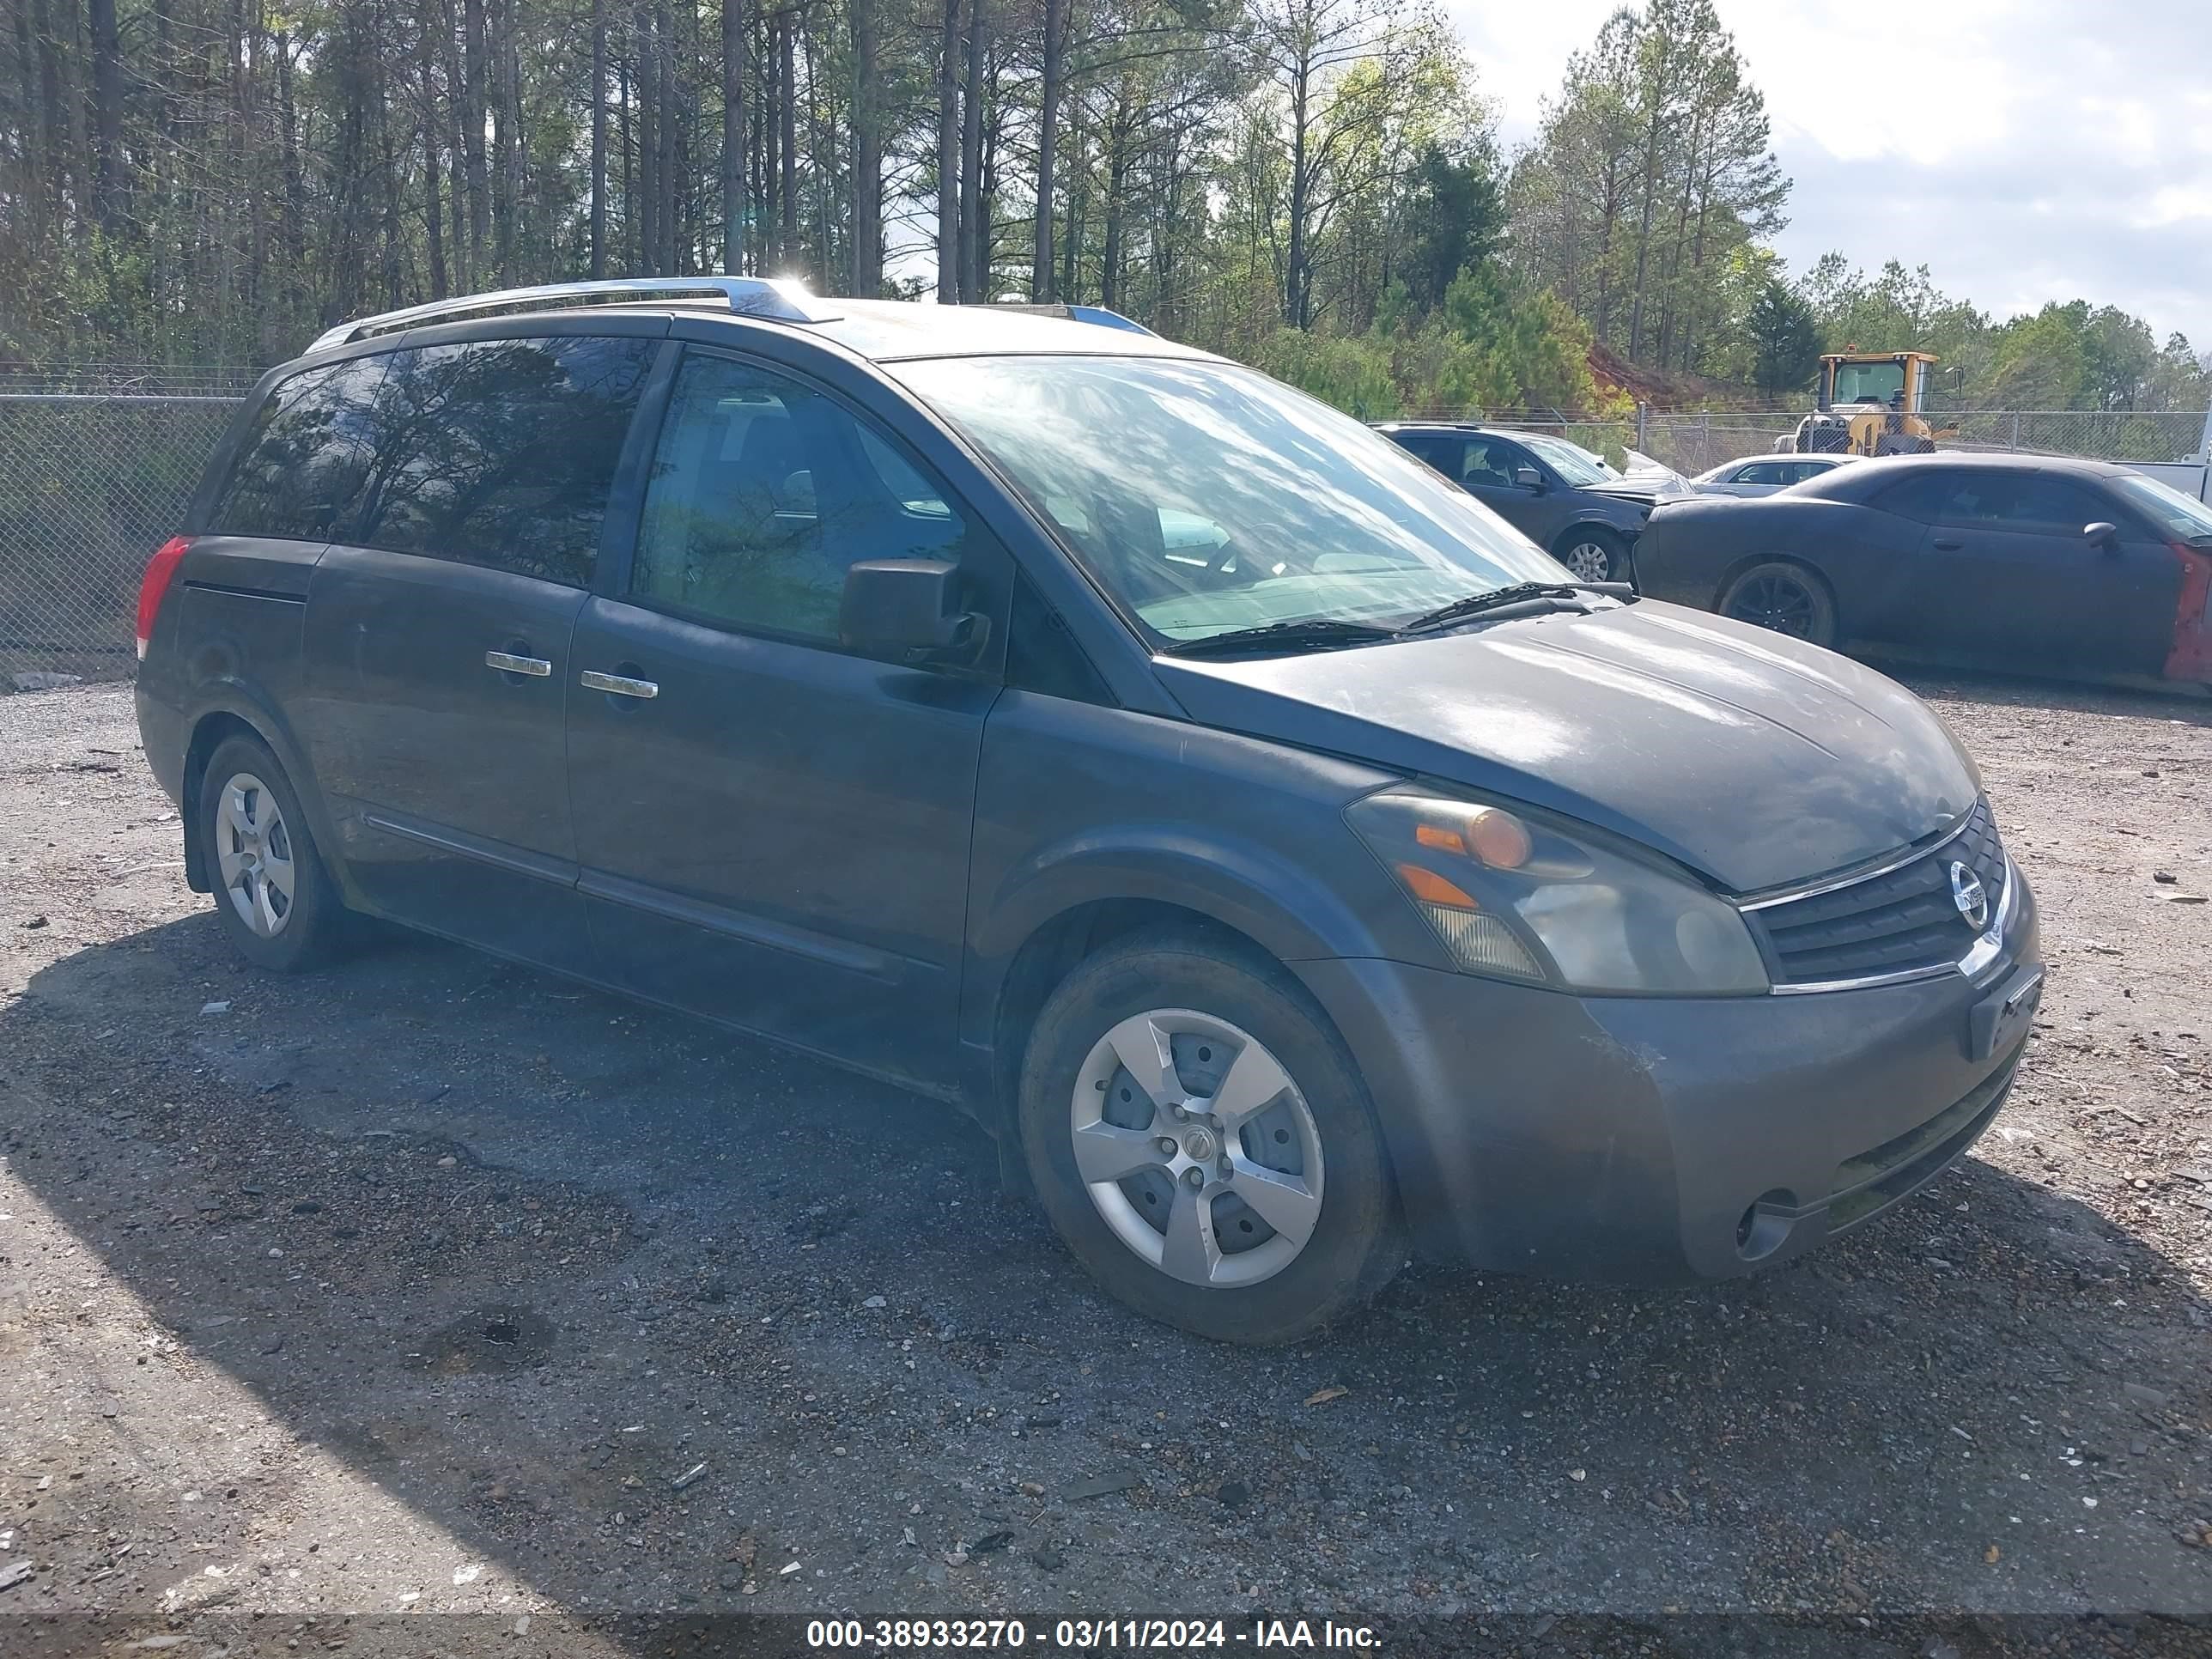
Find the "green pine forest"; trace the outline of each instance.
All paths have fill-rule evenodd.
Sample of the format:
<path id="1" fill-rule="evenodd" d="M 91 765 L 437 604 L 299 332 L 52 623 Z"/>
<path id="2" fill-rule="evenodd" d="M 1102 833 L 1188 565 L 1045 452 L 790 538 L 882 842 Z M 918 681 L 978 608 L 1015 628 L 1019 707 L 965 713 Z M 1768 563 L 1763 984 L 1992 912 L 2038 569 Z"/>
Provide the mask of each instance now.
<path id="1" fill-rule="evenodd" d="M 286 357 L 335 319 L 483 288 L 574 278 L 723 271 L 799 276 L 823 293 L 1065 300 L 1109 305 L 1177 337 L 1249 361 L 1370 417 L 1437 410 L 1619 416 L 1632 389 L 1674 404 L 1794 406 L 1826 346 L 1925 347 L 1942 355 L 1939 393 L 1953 408 L 2202 409 L 2212 376 L 2187 341 L 2087 300 L 2002 319 L 1932 287 L 1925 270 L 1838 252 L 1793 273 L 1771 251 L 1791 194 L 1753 70 L 1706 0 L 1624 5 L 1570 61 L 1529 144 L 1507 154 L 1478 70 L 1440 14 L 1418 0 L 0 0 L 0 361 L 13 364 L 258 365 Z"/>

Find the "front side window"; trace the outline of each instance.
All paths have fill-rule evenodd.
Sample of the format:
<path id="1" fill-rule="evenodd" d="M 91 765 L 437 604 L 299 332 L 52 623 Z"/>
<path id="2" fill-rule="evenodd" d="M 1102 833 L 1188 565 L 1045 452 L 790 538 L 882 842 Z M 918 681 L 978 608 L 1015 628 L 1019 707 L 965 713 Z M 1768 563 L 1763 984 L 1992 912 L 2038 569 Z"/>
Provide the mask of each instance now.
<path id="1" fill-rule="evenodd" d="M 1996 528 L 2057 526 L 2076 530 L 2102 515 L 2099 504 L 2072 481 L 2036 471 L 1990 471 L 1966 473 L 1942 508 L 1943 523 Z"/>
<path id="2" fill-rule="evenodd" d="M 1004 356 L 907 362 L 894 371 L 971 440 L 1155 647 L 1187 644 L 1249 626 L 1328 620 L 1391 626 L 1454 600 L 1520 582 L 1567 580 L 1561 568 L 1473 498 L 1368 427 L 1259 374 L 1228 364 L 1158 359 Z"/>
<path id="3" fill-rule="evenodd" d="M 1925 523 L 1934 523 L 1960 486 L 1960 475 L 1952 469 L 1915 469 L 1913 475 L 1887 487 L 1872 499 L 1870 504 L 1881 510 Z"/>
<path id="4" fill-rule="evenodd" d="M 798 380 L 757 367 L 694 354 L 679 372 L 653 463 L 630 583 L 633 596 L 736 626 L 825 643 L 836 642 L 846 571 L 866 559 L 960 559 L 968 533 L 946 491 L 917 461 L 829 398 Z"/>
<path id="5" fill-rule="evenodd" d="M 1741 484 L 1758 485 L 1777 485 L 1796 482 L 1806 474 L 1793 468 L 1786 470 L 1781 463 L 1754 463 L 1743 467 L 1735 474 L 1735 482 Z"/>
<path id="6" fill-rule="evenodd" d="M 1462 483 L 1477 487 L 1503 489 L 1514 485 L 1516 468 L 1530 464 L 1526 453 L 1510 443 L 1492 438 L 1479 437 L 1468 440 L 1460 475 Z"/>
<path id="7" fill-rule="evenodd" d="M 384 359 L 371 356 L 303 371 L 275 386 L 259 408 L 210 514 L 210 527 L 214 533 L 313 541 L 327 541 L 351 511 L 370 465 L 372 398 L 384 374 Z"/>
<path id="8" fill-rule="evenodd" d="M 487 341 L 411 349 L 392 353 L 374 402 L 375 453 L 353 538 L 368 546 L 474 563 L 573 586 L 589 586 L 617 463 L 655 346 L 640 337 L 556 337 Z"/>

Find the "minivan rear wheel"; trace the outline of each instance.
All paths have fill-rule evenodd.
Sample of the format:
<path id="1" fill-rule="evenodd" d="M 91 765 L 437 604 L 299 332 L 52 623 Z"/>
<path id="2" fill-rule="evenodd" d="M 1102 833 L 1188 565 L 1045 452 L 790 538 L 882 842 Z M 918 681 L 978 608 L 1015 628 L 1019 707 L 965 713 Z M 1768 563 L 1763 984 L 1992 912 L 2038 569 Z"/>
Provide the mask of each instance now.
<path id="1" fill-rule="evenodd" d="M 1111 1294 L 1147 1316 L 1209 1338 L 1261 1346 L 1293 1341 L 1346 1315 L 1386 1283 L 1403 1255 L 1387 1164 L 1363 1082 L 1325 1018 L 1287 975 L 1206 934 L 1169 928 L 1131 936 L 1079 965 L 1050 997 L 1040 1014 L 1023 1068 L 1018 1112 L 1026 1160 L 1044 1209 L 1070 1249 Z"/>
<path id="2" fill-rule="evenodd" d="M 345 915 L 337 891 L 319 855 L 296 793 L 272 751 L 257 738 L 238 736 L 224 740 L 210 757 L 201 781 L 195 823 L 221 925 L 234 946 L 254 965 L 284 973 L 303 969 L 325 960 L 338 942 Z"/>

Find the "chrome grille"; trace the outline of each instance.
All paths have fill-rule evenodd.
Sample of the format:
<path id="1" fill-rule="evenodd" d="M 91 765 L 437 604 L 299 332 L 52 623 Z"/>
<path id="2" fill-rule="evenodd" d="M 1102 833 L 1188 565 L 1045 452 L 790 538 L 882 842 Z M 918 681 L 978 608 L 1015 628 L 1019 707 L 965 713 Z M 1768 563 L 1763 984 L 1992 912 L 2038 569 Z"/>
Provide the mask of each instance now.
<path id="1" fill-rule="evenodd" d="M 1800 986 L 1923 971 L 1954 964 L 1970 949 L 1978 935 L 1954 903 L 1948 870 L 1954 862 L 1962 863 L 1981 879 L 1994 917 L 2002 899 L 2007 861 L 1987 802 L 1978 801 L 1961 824 L 1926 852 L 1895 867 L 1842 886 L 1748 909 L 1747 915 L 1765 953 L 1777 985 Z"/>

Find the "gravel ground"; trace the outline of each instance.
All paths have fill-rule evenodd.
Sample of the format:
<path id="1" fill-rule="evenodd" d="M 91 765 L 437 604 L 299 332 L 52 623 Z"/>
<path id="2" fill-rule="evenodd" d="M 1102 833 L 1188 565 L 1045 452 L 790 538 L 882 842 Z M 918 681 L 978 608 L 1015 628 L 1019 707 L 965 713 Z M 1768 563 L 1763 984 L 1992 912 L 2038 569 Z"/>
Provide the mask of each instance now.
<path id="1" fill-rule="evenodd" d="M 719 1613 L 1231 1617 L 1378 1620 L 1397 1651 L 1982 1653 L 2079 1644 L 2136 1652 L 2212 1650 L 2212 715 L 2204 703 L 1993 681 L 1920 681 L 1982 761 L 2001 822 L 2043 902 L 2051 979 L 2019 1088 L 1974 1157 L 1900 1210 L 1814 1258 L 1747 1281 L 1666 1294 L 1562 1286 L 1417 1266 L 1357 1325 L 1291 1351 L 1234 1352 L 1147 1325 L 1097 1293 L 1029 1207 L 1000 1197 L 986 1140 L 943 1110 L 900 1092 L 461 950 L 395 937 L 320 976 L 281 981 L 242 969 L 183 879 L 177 818 L 143 766 L 126 692 L 100 688 L 0 701 L 0 1621 L 72 1652 L 222 1641 L 502 1652 L 644 1652 Z"/>

